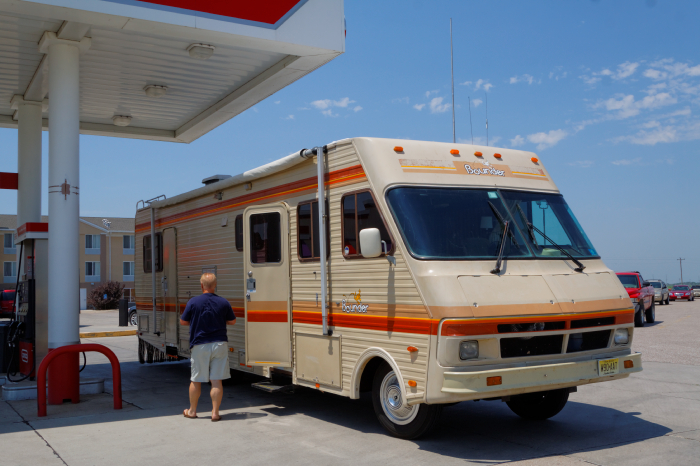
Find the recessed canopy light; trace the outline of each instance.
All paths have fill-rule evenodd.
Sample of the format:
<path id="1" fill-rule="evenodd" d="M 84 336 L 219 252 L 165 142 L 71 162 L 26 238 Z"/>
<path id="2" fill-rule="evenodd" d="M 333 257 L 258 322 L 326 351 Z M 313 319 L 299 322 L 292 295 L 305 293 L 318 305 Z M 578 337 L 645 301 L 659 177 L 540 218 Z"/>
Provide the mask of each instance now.
<path id="1" fill-rule="evenodd" d="M 159 85 L 149 85 L 144 88 L 144 90 L 147 96 L 154 98 L 159 98 L 163 96 L 167 93 L 167 86 Z"/>
<path id="2" fill-rule="evenodd" d="M 131 121 L 132 117 L 130 116 L 119 115 L 115 115 L 113 118 L 113 122 L 115 126 L 125 127 L 129 125 Z"/>
<path id="3" fill-rule="evenodd" d="M 190 45 L 187 50 L 192 58 L 201 59 L 207 59 L 213 55 L 215 47 L 211 45 L 199 43 L 195 43 Z"/>

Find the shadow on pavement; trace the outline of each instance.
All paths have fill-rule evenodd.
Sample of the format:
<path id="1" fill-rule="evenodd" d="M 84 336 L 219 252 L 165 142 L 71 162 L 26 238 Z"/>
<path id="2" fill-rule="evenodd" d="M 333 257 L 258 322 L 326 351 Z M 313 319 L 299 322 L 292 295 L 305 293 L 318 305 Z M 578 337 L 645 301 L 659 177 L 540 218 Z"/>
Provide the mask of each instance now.
<path id="1" fill-rule="evenodd" d="M 671 429 L 639 418 L 637 412 L 625 412 L 615 409 L 577 402 L 574 393 L 564 410 L 549 421 L 526 421 L 513 414 L 504 402 L 496 401 L 465 402 L 445 408 L 439 427 L 428 437 L 411 442 L 423 450 L 454 458 L 485 462 L 516 460 L 581 451 L 603 450 L 611 445 L 631 444 L 667 434 Z M 49 418 L 36 419 L 36 401 L 10 402 L 11 406 L 27 421 L 39 426 L 43 419 L 60 421 L 53 427 L 85 425 L 171 416 L 182 416 L 182 409 L 188 405 L 189 362 L 141 365 L 136 362 L 122 363 L 124 411 L 112 411 L 111 394 L 80 397 L 88 402 L 77 405 L 48 406 Z M 294 392 L 269 394 L 252 388 L 250 383 L 260 381 L 260 377 L 232 371 L 232 379 L 225 381 L 225 394 L 221 408 L 223 421 L 236 421 L 301 415 L 333 424 L 333 431 L 342 433 L 342 428 L 372 435 L 387 435 L 375 418 L 370 395 L 365 393 L 360 400 L 353 400 L 307 388 L 295 387 Z M 95 364 L 85 369 L 88 377 L 108 377 L 112 374 L 108 364 Z M 206 413 L 210 407 L 207 387 L 203 387 L 198 413 Z M 23 421 L 2 425 L 4 433 L 23 428 Z M 105 388 L 111 392 L 111 380 L 105 380 Z M 237 409 L 246 409 L 242 412 L 229 412 Z M 386 442 L 402 442 L 387 438 Z"/>

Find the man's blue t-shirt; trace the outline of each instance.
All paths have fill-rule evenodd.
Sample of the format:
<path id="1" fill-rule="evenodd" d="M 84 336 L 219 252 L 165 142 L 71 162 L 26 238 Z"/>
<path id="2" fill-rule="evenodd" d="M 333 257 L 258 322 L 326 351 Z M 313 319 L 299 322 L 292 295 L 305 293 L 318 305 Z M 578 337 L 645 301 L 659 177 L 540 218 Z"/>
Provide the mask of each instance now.
<path id="1" fill-rule="evenodd" d="M 205 293 L 189 300 L 180 320 L 190 322 L 190 347 L 207 343 L 227 341 L 226 322 L 231 321 L 236 319 L 231 306 L 227 300 L 213 293 Z"/>

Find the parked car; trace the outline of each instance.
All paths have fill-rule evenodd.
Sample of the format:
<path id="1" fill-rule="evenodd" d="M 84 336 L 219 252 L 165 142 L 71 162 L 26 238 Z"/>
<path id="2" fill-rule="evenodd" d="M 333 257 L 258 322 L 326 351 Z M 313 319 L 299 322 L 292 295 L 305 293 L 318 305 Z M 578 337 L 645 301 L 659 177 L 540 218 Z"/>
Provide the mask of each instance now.
<path id="1" fill-rule="evenodd" d="M 673 291 L 673 286 L 671 285 L 668 286 L 669 290 L 669 297 L 670 301 L 675 301 L 676 299 L 675 293 Z"/>
<path id="2" fill-rule="evenodd" d="M 675 295 L 675 299 L 686 299 L 689 301 L 694 301 L 694 295 L 689 285 L 674 285 L 672 292 Z"/>
<path id="3" fill-rule="evenodd" d="M 653 323 L 655 320 L 655 312 L 654 289 L 650 282 L 644 280 L 640 273 L 636 272 L 618 272 L 617 275 L 635 306 L 635 315 L 634 322 L 636 327 L 643 327 L 645 322 Z"/>
<path id="4" fill-rule="evenodd" d="M 137 314 L 136 305 L 134 304 L 128 308 L 128 321 L 130 325 L 138 326 L 138 318 Z"/>
<path id="5" fill-rule="evenodd" d="M 12 317 L 13 305 L 15 298 L 15 290 L 5 290 L 0 293 L 0 318 L 8 318 Z"/>
<path id="6" fill-rule="evenodd" d="M 693 293 L 693 297 L 700 297 L 700 285 L 693 285 L 691 288 Z"/>
<path id="7" fill-rule="evenodd" d="M 654 297 L 654 301 L 662 304 L 669 304 L 670 294 L 669 290 L 666 283 L 661 280 L 655 279 L 651 279 L 647 280 L 652 284 L 655 293 Z"/>

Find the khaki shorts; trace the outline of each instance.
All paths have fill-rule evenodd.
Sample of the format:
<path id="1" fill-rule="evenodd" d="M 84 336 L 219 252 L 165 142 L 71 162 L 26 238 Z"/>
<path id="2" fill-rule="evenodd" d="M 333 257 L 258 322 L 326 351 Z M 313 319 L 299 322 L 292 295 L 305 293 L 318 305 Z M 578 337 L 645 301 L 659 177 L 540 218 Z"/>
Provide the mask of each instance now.
<path id="1" fill-rule="evenodd" d="M 211 380 L 222 380 L 230 378 L 230 372 L 228 354 L 228 346 L 227 342 L 213 342 L 200 345 L 195 345 L 191 350 L 191 382 L 208 382 Z"/>

